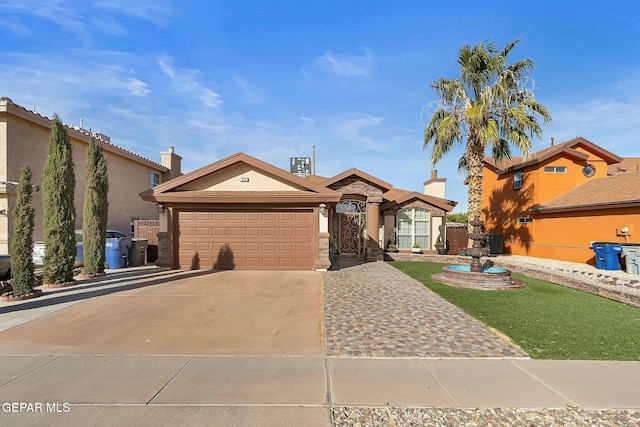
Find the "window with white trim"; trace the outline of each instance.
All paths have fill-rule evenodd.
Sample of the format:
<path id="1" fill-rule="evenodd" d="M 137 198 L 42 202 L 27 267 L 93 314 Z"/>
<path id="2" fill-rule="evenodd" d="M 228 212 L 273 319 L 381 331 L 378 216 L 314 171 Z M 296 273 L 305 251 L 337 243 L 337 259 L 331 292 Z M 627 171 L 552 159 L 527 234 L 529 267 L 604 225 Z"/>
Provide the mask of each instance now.
<path id="1" fill-rule="evenodd" d="M 430 211 L 419 208 L 409 208 L 398 211 L 397 218 L 397 241 L 398 249 L 411 249 L 416 242 L 422 248 L 429 249 Z"/>
<path id="2" fill-rule="evenodd" d="M 150 187 L 152 188 L 160 184 L 160 174 L 159 174 L 155 172 L 150 172 Z"/>
<path id="3" fill-rule="evenodd" d="M 547 173 L 566 173 L 567 167 L 565 166 L 545 166 L 544 168 L 544 172 Z"/>
<path id="4" fill-rule="evenodd" d="M 521 171 L 517 172 L 515 172 L 514 175 L 513 188 L 516 190 L 521 189 L 523 184 L 523 172 Z"/>

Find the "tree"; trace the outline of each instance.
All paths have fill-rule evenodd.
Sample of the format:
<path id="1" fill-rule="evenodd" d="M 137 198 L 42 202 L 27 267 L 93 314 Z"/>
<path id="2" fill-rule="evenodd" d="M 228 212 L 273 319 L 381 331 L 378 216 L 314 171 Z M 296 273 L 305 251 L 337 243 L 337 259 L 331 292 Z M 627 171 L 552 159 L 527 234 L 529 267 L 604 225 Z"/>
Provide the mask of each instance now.
<path id="1" fill-rule="evenodd" d="M 108 214 L 108 193 L 109 187 L 106 158 L 98 144 L 91 138 L 87 155 L 86 172 L 86 185 L 83 216 L 84 274 L 98 274 L 104 272 L 105 260 L 105 240 Z"/>
<path id="2" fill-rule="evenodd" d="M 465 213 L 447 213 L 446 216 L 446 221 L 449 222 L 459 223 L 464 224 L 468 223 L 468 215 L 465 211 Z"/>
<path id="3" fill-rule="evenodd" d="M 14 229 L 14 233 L 12 239 L 11 256 L 12 286 L 14 296 L 22 296 L 32 293 L 34 286 L 34 264 L 31 254 L 31 250 L 35 221 L 35 211 L 32 205 L 32 172 L 30 167 L 25 163 L 22 168 L 17 190 L 17 198 L 16 205 L 13 211 Z"/>
<path id="4" fill-rule="evenodd" d="M 507 56 L 519 40 L 507 44 L 502 51 L 498 51 L 493 42 L 486 42 L 473 46 L 465 45 L 459 50 L 458 61 L 461 76 L 457 79 L 440 78 L 431 84 L 438 96 L 435 109 L 425 130 L 424 148 L 432 148 L 431 160 L 434 167 L 454 146 L 465 144 L 465 150 L 458 164 L 460 169 L 468 174 L 468 215 L 470 219 L 480 219 L 481 211 L 483 168 L 483 157 L 489 147 L 495 160 L 499 162 L 511 157 L 511 143 L 526 157 L 533 146 L 532 138 L 542 136 L 539 118 L 545 123 L 551 123 L 551 117 L 546 108 L 534 99 L 532 80 L 526 75 L 533 67 L 533 62 L 527 59 L 508 65 Z"/>
<path id="5" fill-rule="evenodd" d="M 76 216 L 74 201 L 75 187 L 75 177 L 71 143 L 64 127 L 57 114 L 53 118 L 49 140 L 47 156 L 44 169 L 43 190 L 43 205 L 45 244 L 45 252 L 43 270 L 44 283 L 50 284 L 71 282 L 73 278 L 73 269 L 76 253 L 76 245 L 74 232 Z"/>

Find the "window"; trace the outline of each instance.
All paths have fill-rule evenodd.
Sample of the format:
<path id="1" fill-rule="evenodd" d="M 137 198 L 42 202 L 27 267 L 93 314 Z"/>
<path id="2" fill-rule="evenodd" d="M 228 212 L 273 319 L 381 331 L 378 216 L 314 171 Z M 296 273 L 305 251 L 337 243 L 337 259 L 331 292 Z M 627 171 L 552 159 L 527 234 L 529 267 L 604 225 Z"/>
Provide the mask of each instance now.
<path id="1" fill-rule="evenodd" d="M 594 176 L 596 172 L 596 170 L 594 166 L 590 164 L 587 164 L 582 170 L 582 172 L 585 177 L 589 178 Z"/>
<path id="2" fill-rule="evenodd" d="M 533 218 L 529 217 L 522 217 L 518 218 L 518 223 L 521 224 L 529 224 L 533 222 Z"/>
<path id="3" fill-rule="evenodd" d="M 514 175 L 513 188 L 516 190 L 521 189 L 523 184 L 523 172 L 519 171 L 521 172 L 515 172 Z"/>
<path id="4" fill-rule="evenodd" d="M 413 208 L 399 210 L 397 218 L 398 229 L 397 236 L 397 240 L 398 249 L 411 249 L 416 242 L 422 248 L 430 248 L 429 238 L 430 220 L 430 213 L 427 209 Z"/>
<path id="5" fill-rule="evenodd" d="M 544 171 L 546 173 L 566 173 L 566 166 L 545 166 Z"/>
<path id="6" fill-rule="evenodd" d="M 155 172 L 151 172 L 150 175 L 150 187 L 152 188 L 160 184 L 160 176 L 159 174 Z"/>

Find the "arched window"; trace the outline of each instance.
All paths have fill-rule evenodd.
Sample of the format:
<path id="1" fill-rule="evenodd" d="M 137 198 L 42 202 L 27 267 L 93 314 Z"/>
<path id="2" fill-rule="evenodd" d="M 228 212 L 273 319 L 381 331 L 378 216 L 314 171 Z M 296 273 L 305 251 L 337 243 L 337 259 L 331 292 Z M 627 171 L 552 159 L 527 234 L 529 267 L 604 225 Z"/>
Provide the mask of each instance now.
<path id="1" fill-rule="evenodd" d="M 422 249 L 430 249 L 430 238 L 429 234 L 430 226 L 430 213 L 428 210 L 419 208 L 410 208 L 398 210 L 397 219 L 397 227 L 398 249 L 411 249 L 416 242 Z"/>

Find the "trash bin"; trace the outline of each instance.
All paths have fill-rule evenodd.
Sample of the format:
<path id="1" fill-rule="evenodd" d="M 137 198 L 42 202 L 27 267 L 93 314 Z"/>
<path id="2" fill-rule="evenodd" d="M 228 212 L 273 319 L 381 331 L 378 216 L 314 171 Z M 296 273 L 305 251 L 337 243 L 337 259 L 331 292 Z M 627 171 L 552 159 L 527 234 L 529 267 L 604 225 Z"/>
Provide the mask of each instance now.
<path id="1" fill-rule="evenodd" d="M 596 265 L 597 269 L 614 270 L 620 270 L 620 255 L 622 252 L 622 245 L 617 243 L 599 242 L 593 242 L 592 247 L 595 253 Z"/>
<path id="2" fill-rule="evenodd" d="M 595 253 L 596 267 L 599 269 L 605 269 L 605 261 L 604 257 L 605 251 L 605 244 L 607 243 L 599 242 L 593 242 L 592 245 L 592 249 L 593 249 Z"/>
<path id="3" fill-rule="evenodd" d="M 131 243 L 131 246 L 129 250 L 129 256 L 128 258 L 130 266 L 144 266 L 146 263 L 146 252 L 148 244 L 148 239 L 134 238 Z"/>
<path id="4" fill-rule="evenodd" d="M 609 270 L 620 270 L 620 255 L 622 252 L 622 248 L 621 244 L 611 243 L 605 243 L 604 246 L 604 261 L 605 265 L 604 269 Z"/>
<path id="5" fill-rule="evenodd" d="M 625 256 L 626 264 L 626 272 L 629 274 L 640 274 L 640 244 L 622 244 L 622 250 Z"/>
<path id="6" fill-rule="evenodd" d="M 105 246 L 106 251 L 105 256 L 108 268 L 115 269 L 128 266 L 128 253 L 132 240 L 131 238 L 121 238 L 119 239 L 107 239 Z"/>

